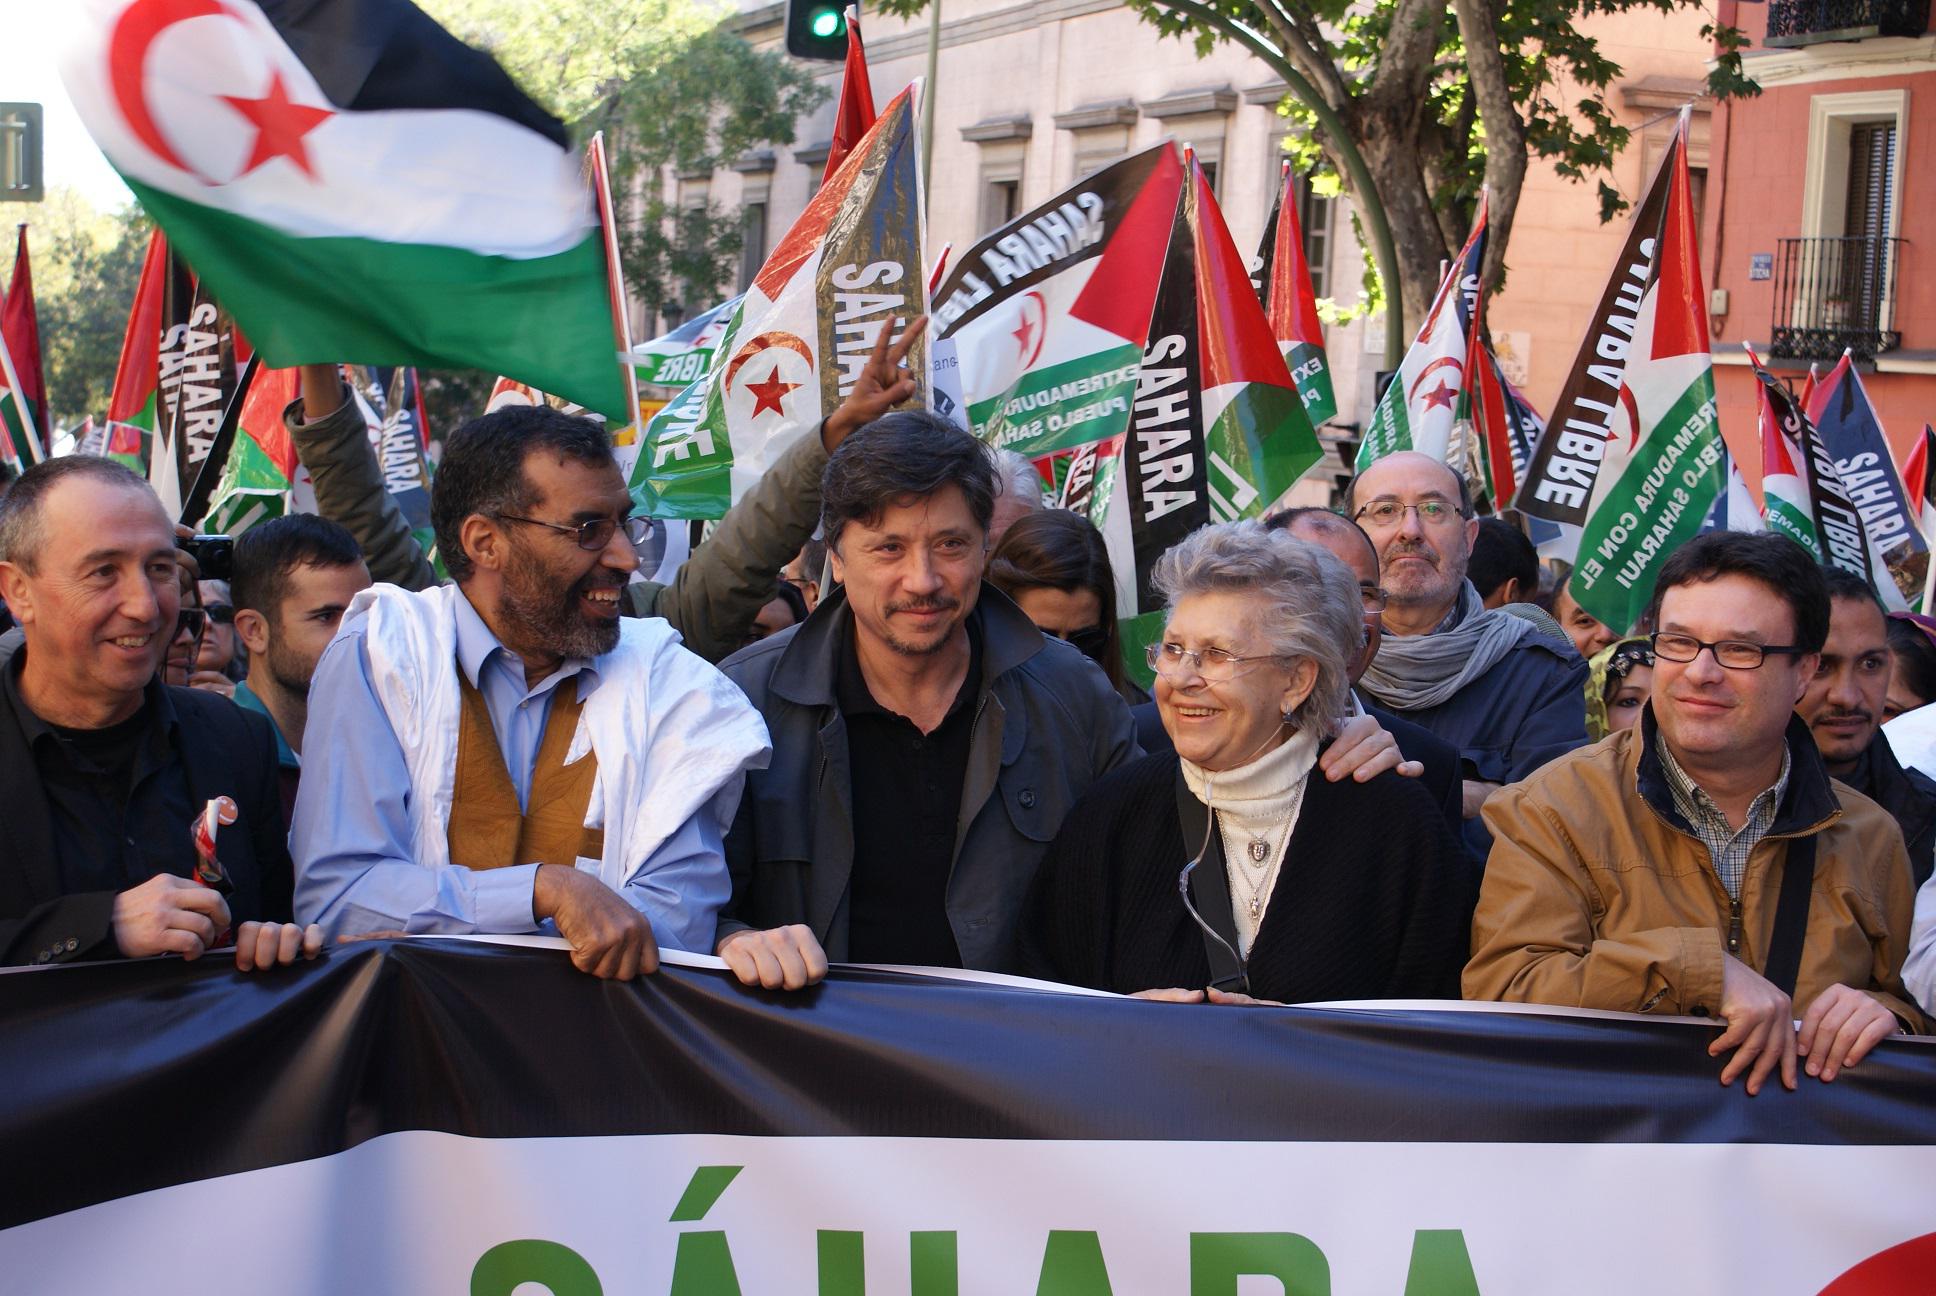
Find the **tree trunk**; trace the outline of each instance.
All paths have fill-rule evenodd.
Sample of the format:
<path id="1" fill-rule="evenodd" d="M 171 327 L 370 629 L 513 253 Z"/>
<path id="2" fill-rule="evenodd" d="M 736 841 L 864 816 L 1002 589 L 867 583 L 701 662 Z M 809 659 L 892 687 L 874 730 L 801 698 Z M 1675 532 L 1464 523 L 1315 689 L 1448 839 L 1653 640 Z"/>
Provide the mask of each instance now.
<path id="1" fill-rule="evenodd" d="M 1489 290 L 1501 283 L 1506 252 L 1519 197 L 1528 165 L 1525 124 L 1514 103 L 1498 44 L 1497 25 L 1490 0 L 1452 0 L 1466 58 L 1470 90 L 1485 131 L 1489 216 L 1488 239 L 1482 282 Z"/>
<path id="2" fill-rule="evenodd" d="M 1351 104 L 1344 115 L 1383 202 L 1397 252 L 1399 284 L 1387 286 L 1388 309 L 1401 309 L 1408 340 L 1422 323 L 1440 279 L 1441 264 L 1449 255 L 1420 163 L 1417 114 L 1409 119 L 1386 109 L 1384 104 L 1362 100 Z"/>

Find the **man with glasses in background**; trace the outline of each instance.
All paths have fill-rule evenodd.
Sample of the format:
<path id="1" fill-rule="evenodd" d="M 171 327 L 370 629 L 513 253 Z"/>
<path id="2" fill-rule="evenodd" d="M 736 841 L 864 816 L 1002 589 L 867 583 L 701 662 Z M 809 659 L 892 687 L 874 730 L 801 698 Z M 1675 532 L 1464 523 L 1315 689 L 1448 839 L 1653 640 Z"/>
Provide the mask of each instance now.
<path id="1" fill-rule="evenodd" d="M 1465 997 L 1646 1013 L 1710 1015 L 1726 1022 L 1709 1054 L 1733 1053 L 1719 1075 L 1724 1085 L 1743 1075 L 1750 1095 L 1773 1073 L 1794 1089 L 1799 1055 L 1808 1074 L 1828 1082 L 1890 1034 L 1923 1028 L 1900 977 L 1911 927 L 1912 885 L 1901 833 L 1885 810 L 1831 777 L 1797 705 L 1817 674 L 1831 619 L 1823 575 L 1807 552 L 1780 535 L 1717 532 L 1692 539 L 1664 564 L 1653 600 L 1655 671 L 1641 724 L 1560 760 L 1491 800 L 1484 812 L 1495 839 L 1473 925 L 1473 955 L 1464 975 Z"/>
<path id="2" fill-rule="evenodd" d="M 722 844 L 749 768 L 765 765 L 769 746 L 760 717 L 721 673 L 685 649 L 663 619 L 620 618 L 619 594 L 639 565 L 635 547 L 645 534 L 602 426 L 543 406 L 506 408 L 471 421 L 450 437 L 432 491 L 432 518 L 440 552 L 455 584 L 413 593 L 384 584 L 358 594 L 313 675 L 304 745 L 307 760 L 291 831 L 297 867 L 296 909 L 332 933 L 552 933 L 564 937 L 580 970 L 621 980 L 656 969 L 658 946 L 711 954 L 717 913 L 730 892 Z"/>
<path id="3" fill-rule="evenodd" d="M 1399 452 L 1378 460 L 1353 482 L 1346 511 L 1368 533 L 1378 554 L 1381 584 L 1386 593 L 1382 646 L 1358 683 L 1361 690 L 1387 709 L 1431 731 L 1460 751 L 1463 768 L 1463 804 L 1468 845 L 1483 857 L 1488 843 L 1478 814 L 1488 796 L 1585 742 L 1585 687 L 1589 668 L 1571 647 L 1539 632 L 1532 623 L 1497 609 L 1487 611 L 1465 574 L 1477 526 L 1466 481 L 1443 463 L 1419 452 Z"/>
<path id="4" fill-rule="evenodd" d="M 292 880 L 276 787 L 274 736 L 267 721 L 207 692 L 164 684 L 157 674 L 171 643 L 203 621 L 202 610 L 184 607 L 174 528 L 148 484 L 111 459 L 77 455 L 49 460 L 26 471 L 0 503 L 0 593 L 21 624 L 0 639 L 0 797 L 4 797 L 6 831 L 0 834 L 0 964 L 37 964 L 176 953 L 192 960 L 232 930 L 242 970 L 315 956 L 323 936 L 288 924 Z M 216 835 L 212 863 L 201 858 L 192 825 L 216 798 L 227 798 L 234 815 Z"/>

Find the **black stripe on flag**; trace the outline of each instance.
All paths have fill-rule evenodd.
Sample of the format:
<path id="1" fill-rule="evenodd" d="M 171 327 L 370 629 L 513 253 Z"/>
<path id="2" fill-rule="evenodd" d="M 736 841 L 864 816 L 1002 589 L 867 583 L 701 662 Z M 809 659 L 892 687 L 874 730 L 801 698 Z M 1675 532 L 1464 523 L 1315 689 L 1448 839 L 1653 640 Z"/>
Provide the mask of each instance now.
<path id="1" fill-rule="evenodd" d="M 744 989 L 726 973 L 667 968 L 628 985 L 590 979 L 560 952 L 439 940 L 341 946 L 317 963 L 245 976 L 223 958 L 78 965 L 0 975 L 0 1159 L 0 1228 L 156 1188 L 335 1154 L 382 1135 L 416 1129 L 487 1138 L 665 1134 L 1329 1142 L 1929 1144 L 1936 1141 L 1936 1047 L 1890 1040 L 1830 1085 L 1805 1079 L 1799 1091 L 1722 1089 L 1708 1026 L 1491 1012 L 1205 1009 L 842 969 L 820 987 L 793 995 Z"/>
<path id="2" fill-rule="evenodd" d="M 351 111 L 406 109 L 467 109 L 494 114 L 524 126 L 552 141 L 562 150 L 571 146 L 564 124 L 524 94 L 492 57 L 461 42 L 407 0 L 257 0 L 258 6 L 336 106 Z"/>

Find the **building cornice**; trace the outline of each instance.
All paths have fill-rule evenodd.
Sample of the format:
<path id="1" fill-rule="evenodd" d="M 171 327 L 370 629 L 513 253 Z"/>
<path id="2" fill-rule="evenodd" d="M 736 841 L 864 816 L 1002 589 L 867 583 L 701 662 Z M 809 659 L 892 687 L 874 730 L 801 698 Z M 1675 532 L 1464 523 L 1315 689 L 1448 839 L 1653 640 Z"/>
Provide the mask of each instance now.
<path id="1" fill-rule="evenodd" d="M 1889 37 L 1788 48 L 1747 51 L 1743 57 L 1743 72 L 1765 89 L 1826 81 L 1857 80 L 1936 71 L 1936 33 L 1915 37 Z"/>
<path id="2" fill-rule="evenodd" d="M 1288 85 L 1280 80 L 1274 80 L 1241 91 L 1241 98 L 1246 104 L 1270 107 L 1274 109 L 1288 93 Z"/>
<path id="3" fill-rule="evenodd" d="M 1052 120 L 1058 129 L 1077 130 L 1133 125 L 1138 117 L 1138 109 L 1127 99 L 1097 104 L 1087 105 L 1056 114 Z"/>
<path id="4" fill-rule="evenodd" d="M 1030 139 L 1033 133 L 1032 120 L 1027 114 L 986 120 L 961 128 L 960 135 L 963 140 L 972 143 L 988 143 L 1004 141 Z"/>
<path id="5" fill-rule="evenodd" d="M 1217 87 L 1178 92 L 1140 103 L 1142 115 L 1156 119 L 1163 119 L 1187 116 L 1228 115 L 1237 105 L 1240 97 L 1227 85 Z"/>

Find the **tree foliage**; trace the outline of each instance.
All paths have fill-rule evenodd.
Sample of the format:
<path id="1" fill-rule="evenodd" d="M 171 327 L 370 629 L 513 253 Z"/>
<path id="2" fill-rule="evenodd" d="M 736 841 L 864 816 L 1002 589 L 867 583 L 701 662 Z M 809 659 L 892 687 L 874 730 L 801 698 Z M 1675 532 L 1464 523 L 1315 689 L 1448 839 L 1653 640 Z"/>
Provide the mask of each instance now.
<path id="1" fill-rule="evenodd" d="M 78 191 L 56 187 L 38 204 L 0 204 L 0 227 L 10 234 L 18 223 L 27 223 L 35 300 L 49 403 L 56 427 L 74 427 L 91 415 L 99 419 L 106 410 L 130 306 L 152 226 L 133 204 L 117 212 L 99 212 Z M 15 242 L 6 238 L 1 275 L 11 276 Z"/>
<path id="2" fill-rule="evenodd" d="M 692 310 L 712 304 L 732 277 L 742 245 L 737 213 L 714 200 L 689 209 L 667 195 L 666 172 L 710 174 L 756 148 L 793 143 L 795 122 L 813 110 L 829 93 L 807 73 L 777 53 L 756 50 L 727 26 L 733 7 L 680 0 L 427 0 L 424 7 L 457 35 L 491 52 L 532 96 L 568 123 L 580 139 L 604 131 L 619 219 L 620 262 L 629 288 L 651 313 L 676 304 Z"/>

